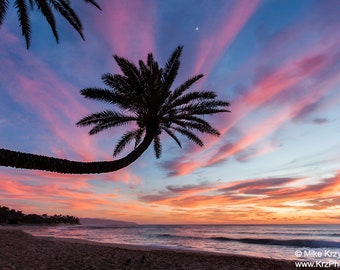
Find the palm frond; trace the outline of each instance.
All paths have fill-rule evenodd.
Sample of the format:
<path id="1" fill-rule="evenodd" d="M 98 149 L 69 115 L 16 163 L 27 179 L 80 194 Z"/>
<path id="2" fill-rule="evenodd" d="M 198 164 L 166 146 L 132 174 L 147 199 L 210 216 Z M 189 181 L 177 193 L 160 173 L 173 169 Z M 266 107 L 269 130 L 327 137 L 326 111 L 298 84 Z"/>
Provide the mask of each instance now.
<path id="1" fill-rule="evenodd" d="M 113 154 L 113 156 L 116 156 L 121 153 L 126 146 L 134 139 L 139 138 L 137 137 L 141 135 L 140 134 L 141 130 L 140 129 L 136 129 L 125 133 L 124 134 L 119 141 L 115 147 Z"/>
<path id="2" fill-rule="evenodd" d="M 128 82 L 127 84 L 126 79 L 124 76 L 117 74 L 114 75 L 110 73 L 104 73 L 101 77 L 102 81 L 109 87 L 119 90 L 119 89 L 124 90 L 120 92 L 122 92 L 126 91 L 125 88 L 128 87 Z"/>
<path id="3" fill-rule="evenodd" d="M 141 77 L 138 69 L 133 63 L 126 59 L 117 55 L 114 55 L 113 57 L 123 73 L 126 77 L 127 78 L 132 80 L 139 84 L 141 80 Z"/>
<path id="4" fill-rule="evenodd" d="M 147 65 L 148 64 L 145 64 L 143 60 L 139 60 L 139 69 L 142 75 L 146 80 L 147 81 L 149 81 L 151 79 L 151 75 L 152 75 L 150 70 Z"/>
<path id="5" fill-rule="evenodd" d="M 99 9 L 100 11 L 101 9 L 101 7 L 95 2 L 97 1 L 91 0 L 84 0 L 84 1 L 93 5 Z"/>
<path id="6" fill-rule="evenodd" d="M 33 10 L 34 8 L 34 0 L 28 0 L 30 5 L 30 9 Z"/>
<path id="7" fill-rule="evenodd" d="M 58 44 L 59 38 L 56 22 L 54 15 L 56 11 L 58 13 L 67 20 L 70 25 L 77 31 L 83 40 L 85 40 L 82 30 L 82 24 L 76 12 L 71 8 L 70 4 L 71 0 L 13 0 L 14 6 L 17 10 L 19 22 L 22 32 L 26 42 L 27 49 L 29 49 L 31 41 L 31 32 L 29 10 L 33 10 L 36 8 L 42 13 L 49 25 L 53 33 L 55 39 Z M 0 28 L 4 20 L 11 0 L 0 0 Z M 95 0 L 83 0 L 86 2 L 91 4 L 99 9 L 101 9 Z"/>
<path id="8" fill-rule="evenodd" d="M 11 0 L 4 0 L 0 1 L 0 28 L 2 24 L 6 14 L 7 13 L 8 5 L 10 1 Z"/>
<path id="9" fill-rule="evenodd" d="M 180 59 L 183 48 L 183 46 L 178 46 L 172 54 L 166 64 L 164 70 L 163 74 L 165 78 L 172 77 L 176 77 L 180 64 Z"/>
<path id="10" fill-rule="evenodd" d="M 95 100 L 102 101 L 109 103 L 113 105 L 116 105 L 122 109 L 127 109 L 135 112 L 139 111 L 140 107 L 140 103 L 134 94 L 134 96 L 129 96 L 104 88 L 85 88 L 80 91 L 82 95 L 86 98 Z"/>
<path id="11" fill-rule="evenodd" d="M 30 19 L 29 19 L 27 7 L 26 2 L 25 0 L 16 0 L 15 2 L 15 6 L 17 9 L 18 16 L 20 24 L 22 30 L 22 34 L 25 38 L 26 44 L 26 48 L 28 49 L 30 45 L 31 36 L 31 32 Z"/>
<path id="12" fill-rule="evenodd" d="M 179 67 L 180 67 L 180 59 L 183 47 L 184 46 L 178 46 L 172 54 L 165 66 L 163 73 L 163 77 L 164 89 L 166 89 L 168 91 L 169 91 L 177 75 Z"/>
<path id="13" fill-rule="evenodd" d="M 50 0 L 55 9 L 66 19 L 79 34 L 83 40 L 85 40 L 84 36 L 82 32 L 82 25 L 80 20 L 77 15 L 74 11 L 70 6 L 68 2 L 64 0 Z"/>
<path id="14" fill-rule="evenodd" d="M 71 8 L 70 3 L 70 1 L 66 0 L 51 0 L 49 1 L 56 2 L 60 2 L 60 3 L 70 17 L 74 22 L 77 27 L 81 29 L 82 28 L 82 24 L 78 16 L 75 11 Z M 63 13 L 62 15 L 64 16 Z"/>
<path id="15" fill-rule="evenodd" d="M 184 121 L 184 126 L 188 129 L 195 129 L 202 133 L 207 133 L 213 135 L 219 136 L 221 134 L 218 131 L 209 125 L 206 125 L 195 122 L 186 121 L 185 123 Z"/>
<path id="16" fill-rule="evenodd" d="M 151 73 L 151 74 L 156 70 L 158 70 L 158 63 L 154 61 L 153 54 L 151 53 L 149 53 L 147 57 L 147 66 Z"/>
<path id="17" fill-rule="evenodd" d="M 76 123 L 77 126 L 86 126 L 95 125 L 95 127 L 90 130 L 89 134 L 92 135 L 97 133 L 105 129 L 106 129 L 118 126 L 124 125 L 132 121 L 136 121 L 138 119 L 134 116 L 126 115 L 118 112 L 106 110 L 101 112 L 92 114 L 85 117 Z"/>
<path id="18" fill-rule="evenodd" d="M 162 149 L 160 141 L 160 139 L 159 135 L 155 135 L 157 136 L 154 136 L 154 141 L 153 139 L 154 145 L 153 143 L 155 154 L 155 155 L 157 159 L 160 158 Z"/>
<path id="19" fill-rule="evenodd" d="M 202 140 L 196 135 L 192 132 L 186 129 L 177 127 L 173 127 L 173 129 L 177 131 L 181 134 L 185 136 L 191 141 L 202 147 L 204 146 L 204 144 Z"/>
<path id="20" fill-rule="evenodd" d="M 168 135 L 174 139 L 179 146 L 180 147 L 182 147 L 181 143 L 179 139 L 177 137 L 169 128 L 163 127 L 162 128 Z"/>
<path id="21" fill-rule="evenodd" d="M 142 109 L 148 107 L 148 101 L 149 95 L 146 90 L 149 88 L 145 83 L 145 80 L 141 78 L 142 79 L 138 82 L 131 80 L 124 76 L 117 74 L 113 75 L 109 73 L 107 73 L 102 76 L 102 79 L 106 85 L 112 88 L 112 91 L 117 93 L 120 97 L 119 101 L 120 101 L 119 105 L 124 109 L 133 110 L 134 112 L 145 111 Z"/>
<path id="22" fill-rule="evenodd" d="M 135 141 L 135 148 L 139 145 L 142 140 L 142 137 L 145 131 L 145 128 L 139 128 L 137 134 L 136 132 Z"/>
<path id="23" fill-rule="evenodd" d="M 117 103 L 115 101 L 120 98 L 119 94 L 115 93 L 108 89 L 102 88 L 85 88 L 80 91 L 82 96 L 83 95 L 86 98 L 96 100 L 107 102 L 113 104 Z"/>
<path id="24" fill-rule="evenodd" d="M 131 85 L 127 78 L 127 77 L 124 76 L 119 74 L 112 75 L 111 73 L 106 73 L 102 75 L 102 79 L 105 84 L 106 85 L 111 88 L 112 88 L 112 91 L 117 92 L 126 96 L 136 96 L 133 94 L 134 90 L 134 89 Z"/>
<path id="25" fill-rule="evenodd" d="M 55 39 L 58 44 L 59 40 L 59 37 L 57 32 L 55 19 L 47 0 L 35 0 L 37 4 L 38 9 L 40 10 L 49 24 L 52 31 L 54 35 Z"/>
<path id="26" fill-rule="evenodd" d="M 162 70 L 161 69 L 159 70 L 154 71 L 152 78 L 151 76 L 151 81 L 149 84 L 149 91 L 146 91 L 147 97 L 150 102 L 150 105 L 158 108 L 161 106 L 164 101 L 164 97 L 165 97 L 162 90 L 163 90 L 161 78 L 162 74 Z"/>
<path id="27" fill-rule="evenodd" d="M 213 128 L 208 122 L 200 118 L 196 117 L 192 115 L 181 115 L 183 116 L 178 115 L 176 118 L 176 122 L 175 120 L 174 123 L 180 126 L 185 127 L 192 129 L 196 129 L 202 133 L 208 133 L 214 135 L 219 136 L 220 134 L 217 129 Z M 184 119 L 186 121 L 184 121 L 180 119 Z"/>
<path id="28" fill-rule="evenodd" d="M 117 124 L 126 122 L 136 120 L 136 117 L 123 114 L 118 112 L 108 110 L 97 113 L 95 113 L 85 117 L 77 123 L 77 125 L 84 126 L 95 124 L 107 121 L 112 121 L 116 123 L 117 121 Z"/>
<path id="29" fill-rule="evenodd" d="M 193 115 L 178 115 L 178 119 L 183 119 L 194 122 L 207 126 L 210 126 L 210 124 L 205 120 L 201 118 L 197 117 Z"/>
<path id="30" fill-rule="evenodd" d="M 126 59 L 118 56 L 114 54 L 114 58 L 124 75 L 124 76 L 119 75 L 109 76 L 108 75 L 104 76 L 105 82 L 107 84 L 113 85 L 117 91 L 118 91 L 129 97 L 129 98 L 133 100 L 137 98 L 138 100 L 143 101 L 143 105 L 146 106 L 146 99 L 148 95 L 148 90 L 150 89 L 150 85 L 148 83 L 148 78 L 145 78 L 139 69 L 133 63 Z"/>
<path id="31" fill-rule="evenodd" d="M 170 96 L 169 97 L 169 101 L 167 102 L 173 102 L 178 98 L 187 90 L 196 82 L 203 77 L 203 74 L 199 74 L 189 79 L 182 84 L 174 90 Z"/>
<path id="32" fill-rule="evenodd" d="M 182 111 L 187 112 L 193 115 L 197 115 L 212 114 L 224 112 L 230 112 L 229 110 L 223 109 L 224 107 L 229 106 L 229 102 L 217 100 L 212 101 L 200 102 L 199 102 L 191 104 L 181 107 Z M 223 107 L 221 108 L 218 107 Z"/>
<path id="33" fill-rule="evenodd" d="M 200 101 L 205 100 L 212 99 L 212 100 L 216 98 L 216 93 L 212 91 L 203 91 L 199 92 L 195 91 L 195 92 L 188 93 L 179 97 L 173 102 L 172 106 L 174 107 L 189 103 L 193 101 Z"/>

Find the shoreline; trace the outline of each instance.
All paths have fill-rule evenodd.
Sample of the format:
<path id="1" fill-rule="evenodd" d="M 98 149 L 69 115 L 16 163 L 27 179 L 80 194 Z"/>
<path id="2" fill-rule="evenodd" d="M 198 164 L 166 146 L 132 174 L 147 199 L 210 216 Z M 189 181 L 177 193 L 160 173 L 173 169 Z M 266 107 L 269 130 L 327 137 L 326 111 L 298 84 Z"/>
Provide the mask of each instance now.
<path id="1" fill-rule="evenodd" d="M 163 270 L 172 269 L 194 270 L 217 269 L 225 270 L 234 269 L 244 270 L 259 269 L 265 270 L 273 269 L 278 270 L 297 269 L 294 261 L 263 258 L 201 251 L 182 250 L 163 248 L 123 244 L 102 243 L 79 239 L 67 238 L 60 238 L 40 236 L 34 236 L 23 231 L 24 228 L 19 227 L 15 228 L 2 227 L 0 230 L 0 261 L 3 269 L 104 269 L 159 269 Z M 324 268 L 313 268 L 316 269 L 326 269 Z"/>

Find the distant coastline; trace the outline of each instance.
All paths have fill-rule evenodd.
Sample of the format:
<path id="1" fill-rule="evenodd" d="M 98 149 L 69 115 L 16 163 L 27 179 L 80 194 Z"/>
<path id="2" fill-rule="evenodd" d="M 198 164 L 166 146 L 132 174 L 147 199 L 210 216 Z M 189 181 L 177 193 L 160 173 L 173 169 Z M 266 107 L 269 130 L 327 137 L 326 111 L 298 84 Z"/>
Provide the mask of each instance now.
<path id="1" fill-rule="evenodd" d="M 79 224 L 79 218 L 74 216 L 57 214 L 51 215 L 45 214 L 41 215 L 35 214 L 26 214 L 19 210 L 11 209 L 8 207 L 0 205 L 0 224 L 6 225 L 35 225 L 44 224 L 48 225 L 67 224 L 74 225 Z"/>
<path id="2" fill-rule="evenodd" d="M 19 210 L 12 209 L 8 207 L 0 205 L 0 225 L 55 225 L 62 224 L 77 225 L 102 227 L 117 226 L 136 226 L 139 224 L 132 222 L 128 222 L 109 219 L 97 218 L 79 218 L 74 216 L 57 214 L 51 215 L 45 214 L 41 215 L 35 214 L 26 214 Z"/>

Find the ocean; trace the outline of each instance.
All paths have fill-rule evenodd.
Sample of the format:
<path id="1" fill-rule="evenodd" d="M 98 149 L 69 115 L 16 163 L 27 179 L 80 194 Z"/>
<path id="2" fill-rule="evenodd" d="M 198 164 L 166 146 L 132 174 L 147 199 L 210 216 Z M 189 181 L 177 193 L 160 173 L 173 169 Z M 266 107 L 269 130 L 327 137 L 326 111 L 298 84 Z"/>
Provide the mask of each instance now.
<path id="1" fill-rule="evenodd" d="M 50 236 L 60 238 L 72 238 L 81 239 L 104 243 L 113 243 L 139 245 L 157 248 L 164 248 L 186 250 L 204 251 L 231 254 L 235 254 L 259 257 L 292 260 L 312 260 L 316 259 L 335 260 L 340 263 L 340 225 L 150 225 L 118 226 L 61 225 L 57 226 L 44 226 L 34 227 L 24 230 L 27 232 L 37 236 Z"/>

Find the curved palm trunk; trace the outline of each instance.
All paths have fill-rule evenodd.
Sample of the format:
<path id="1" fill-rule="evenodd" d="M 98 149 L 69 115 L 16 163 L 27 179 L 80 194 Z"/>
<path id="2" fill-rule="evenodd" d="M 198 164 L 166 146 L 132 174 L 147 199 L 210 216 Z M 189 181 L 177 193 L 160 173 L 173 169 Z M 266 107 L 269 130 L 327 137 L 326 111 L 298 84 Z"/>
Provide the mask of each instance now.
<path id="1" fill-rule="evenodd" d="M 105 173 L 119 170 L 129 165 L 139 158 L 142 154 L 149 146 L 153 140 L 153 136 L 147 133 L 144 138 L 141 144 L 125 157 L 118 160 L 108 161 L 84 162 L 75 161 L 39 155 L 20 152 L 4 149 L 0 149 L 0 166 L 14 167 L 16 168 L 40 170 L 69 174 L 86 174 Z"/>

